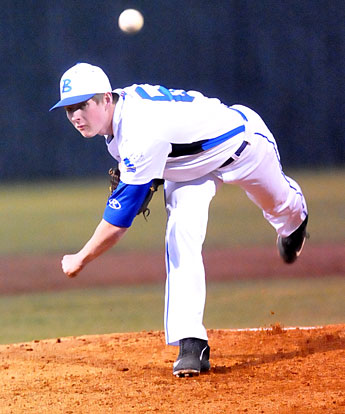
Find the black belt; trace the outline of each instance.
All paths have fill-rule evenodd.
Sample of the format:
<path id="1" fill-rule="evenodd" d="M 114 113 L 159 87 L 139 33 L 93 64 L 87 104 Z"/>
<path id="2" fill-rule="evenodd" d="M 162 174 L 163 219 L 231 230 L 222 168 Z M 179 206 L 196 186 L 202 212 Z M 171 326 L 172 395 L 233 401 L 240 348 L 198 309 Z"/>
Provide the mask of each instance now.
<path id="1" fill-rule="evenodd" d="M 239 157 L 248 144 L 248 142 L 247 141 L 243 141 L 241 145 L 237 150 L 235 153 L 236 156 Z M 235 159 L 231 157 L 223 163 L 219 168 L 222 168 L 232 163 Z"/>

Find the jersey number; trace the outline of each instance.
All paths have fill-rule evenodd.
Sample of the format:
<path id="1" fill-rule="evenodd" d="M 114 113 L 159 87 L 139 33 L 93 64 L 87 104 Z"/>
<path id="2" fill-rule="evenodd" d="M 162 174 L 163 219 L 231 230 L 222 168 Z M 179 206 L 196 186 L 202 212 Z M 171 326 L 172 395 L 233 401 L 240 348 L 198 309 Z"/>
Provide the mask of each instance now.
<path id="1" fill-rule="evenodd" d="M 142 86 L 137 86 L 135 90 L 141 98 L 150 100 L 155 101 L 175 101 L 192 102 L 194 99 L 194 97 L 189 95 L 186 91 L 182 90 L 169 89 L 169 90 L 162 86 L 157 87 L 157 93 L 153 96 L 149 95 L 149 94 Z"/>

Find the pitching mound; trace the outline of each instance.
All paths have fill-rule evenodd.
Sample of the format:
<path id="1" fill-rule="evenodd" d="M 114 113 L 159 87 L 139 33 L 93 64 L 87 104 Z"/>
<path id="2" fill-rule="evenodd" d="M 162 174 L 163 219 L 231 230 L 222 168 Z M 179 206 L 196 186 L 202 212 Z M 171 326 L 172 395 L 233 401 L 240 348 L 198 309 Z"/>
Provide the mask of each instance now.
<path id="1" fill-rule="evenodd" d="M 172 364 L 177 355 L 178 348 L 165 346 L 163 332 L 149 332 L 73 337 L 0 346 L 0 410 L 1 414 L 12 413 L 124 413 L 278 413 L 345 413 L 345 325 L 328 326 L 316 329 L 285 329 L 277 325 L 267 330 L 249 331 L 209 330 L 212 370 L 195 378 L 176 378 L 172 376 Z"/>

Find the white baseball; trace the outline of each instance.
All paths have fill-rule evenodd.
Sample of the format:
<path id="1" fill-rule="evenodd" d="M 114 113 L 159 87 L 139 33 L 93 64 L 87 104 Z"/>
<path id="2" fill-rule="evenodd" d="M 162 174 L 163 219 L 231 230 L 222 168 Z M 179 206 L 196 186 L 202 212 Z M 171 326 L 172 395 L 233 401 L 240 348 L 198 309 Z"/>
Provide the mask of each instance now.
<path id="1" fill-rule="evenodd" d="M 135 33 L 141 30 L 143 26 L 144 22 L 144 20 L 143 16 L 138 10 L 132 9 L 125 9 L 120 15 L 118 20 L 118 24 L 121 30 L 126 33 Z"/>

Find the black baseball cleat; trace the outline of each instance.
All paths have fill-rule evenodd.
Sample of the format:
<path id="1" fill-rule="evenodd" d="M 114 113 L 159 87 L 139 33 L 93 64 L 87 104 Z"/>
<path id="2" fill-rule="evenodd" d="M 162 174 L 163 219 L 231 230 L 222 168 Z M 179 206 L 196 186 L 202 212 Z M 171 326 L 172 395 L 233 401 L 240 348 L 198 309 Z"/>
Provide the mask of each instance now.
<path id="1" fill-rule="evenodd" d="M 278 236 L 277 243 L 278 250 L 280 255 L 284 261 L 286 263 L 290 264 L 296 261 L 302 250 L 306 239 L 310 237 L 306 230 L 307 225 L 308 221 L 308 215 L 300 226 L 290 236 L 284 237 Z"/>
<path id="2" fill-rule="evenodd" d="M 210 348 L 207 341 L 202 339 L 194 338 L 186 338 L 179 341 L 179 354 L 176 361 L 173 365 L 173 375 L 180 377 L 189 377 L 198 376 L 201 372 L 205 372 L 210 370 L 209 356 L 210 356 Z"/>

